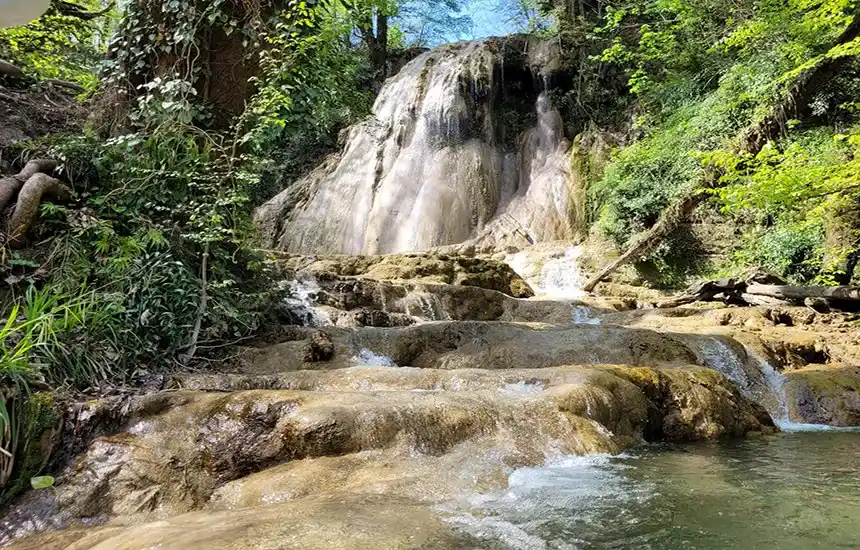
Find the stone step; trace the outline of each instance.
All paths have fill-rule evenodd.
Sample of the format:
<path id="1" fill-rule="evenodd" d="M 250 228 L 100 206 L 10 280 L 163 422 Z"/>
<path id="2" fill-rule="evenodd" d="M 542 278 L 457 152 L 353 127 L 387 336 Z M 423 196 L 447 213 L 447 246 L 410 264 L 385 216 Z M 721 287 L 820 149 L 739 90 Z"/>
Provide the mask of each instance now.
<path id="1" fill-rule="evenodd" d="M 265 374 L 299 370 L 325 370 L 351 367 L 366 363 L 368 356 L 392 365 L 440 369 L 474 368 L 501 369 L 556 366 L 570 364 L 599 364 L 654 365 L 667 363 L 682 364 L 699 364 L 696 353 L 689 345 L 689 340 L 709 337 L 659 332 L 654 330 L 605 325 L 556 325 L 496 322 L 462 321 L 458 322 L 436 322 L 397 328 L 364 327 L 356 329 L 324 327 L 318 329 L 292 328 L 277 336 L 280 342 L 244 349 L 227 370 L 240 373 Z"/>
<path id="2" fill-rule="evenodd" d="M 435 471 L 439 484 L 448 470 L 436 466 L 468 461 L 482 453 L 492 453 L 495 464 L 511 467 L 541 464 L 549 455 L 615 452 L 643 440 L 681 441 L 743 435 L 748 432 L 766 430 L 772 425 L 766 411 L 744 398 L 724 377 L 705 367 L 647 368 L 608 366 L 515 371 L 424 371 L 417 369 L 364 369 L 337 372 L 368 383 L 357 390 L 328 372 L 291 373 L 318 391 L 260 390 L 226 392 L 168 391 L 131 398 L 116 432 L 93 440 L 84 454 L 59 475 L 55 491 L 31 491 L 0 523 L 0 529 L 7 533 L 63 527 L 72 522 L 111 517 L 134 521 L 163 518 L 205 507 L 213 500 L 249 506 L 248 495 L 287 494 L 301 485 L 308 494 L 315 491 L 291 466 L 272 479 L 272 491 L 259 492 L 261 478 L 248 486 L 258 493 L 242 493 L 240 479 L 277 466 L 329 457 L 354 456 L 369 452 L 382 452 L 403 468 L 416 456 L 428 461 L 448 457 L 425 472 Z M 439 384 L 450 391 L 415 391 Z M 394 476 L 405 483 L 411 469 Z M 396 382 L 392 376 L 403 376 L 406 381 Z"/>

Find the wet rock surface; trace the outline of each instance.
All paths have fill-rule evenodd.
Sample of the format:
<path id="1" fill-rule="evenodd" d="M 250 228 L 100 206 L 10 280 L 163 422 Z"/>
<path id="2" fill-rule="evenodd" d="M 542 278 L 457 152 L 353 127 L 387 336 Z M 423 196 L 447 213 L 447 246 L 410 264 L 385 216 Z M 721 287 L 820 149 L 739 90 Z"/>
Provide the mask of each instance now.
<path id="1" fill-rule="evenodd" d="M 163 391 L 82 405 L 69 425 L 81 427 L 52 491 L 33 491 L 20 499 L 0 518 L 0 541 L 14 548 L 482 548 L 445 519 L 469 496 L 505 487 L 513 470 L 542 465 L 559 456 L 618 452 L 647 442 L 681 442 L 746 436 L 774 431 L 774 419 L 842 425 L 860 424 L 860 370 L 849 366 L 857 351 L 851 318 L 792 309 L 690 307 L 666 310 L 636 309 L 629 299 L 582 297 L 574 299 L 513 297 L 511 283 L 520 280 L 506 265 L 404 255 L 353 259 L 292 257 L 281 267 L 295 276 L 309 276 L 299 301 L 316 326 L 276 326 L 255 344 L 234 350 L 233 359 L 206 371 L 174 374 Z"/>

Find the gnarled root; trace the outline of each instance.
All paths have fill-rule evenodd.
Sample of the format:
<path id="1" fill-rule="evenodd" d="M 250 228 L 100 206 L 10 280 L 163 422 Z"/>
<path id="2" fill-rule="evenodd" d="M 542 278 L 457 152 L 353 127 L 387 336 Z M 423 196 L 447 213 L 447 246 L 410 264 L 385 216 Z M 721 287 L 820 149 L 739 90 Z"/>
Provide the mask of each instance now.
<path id="1" fill-rule="evenodd" d="M 36 173 L 27 179 L 19 193 L 16 206 L 10 218 L 8 226 L 8 238 L 10 246 L 17 248 L 24 244 L 24 236 L 37 217 L 40 204 L 44 198 L 52 198 L 58 200 L 69 200 L 72 195 L 70 189 L 54 178 L 43 173 Z"/>
<path id="2" fill-rule="evenodd" d="M 35 159 L 29 161 L 20 172 L 16 175 L 0 178 L 0 213 L 8 206 L 27 180 L 36 174 L 44 172 L 49 173 L 55 169 L 58 163 L 50 159 Z"/>

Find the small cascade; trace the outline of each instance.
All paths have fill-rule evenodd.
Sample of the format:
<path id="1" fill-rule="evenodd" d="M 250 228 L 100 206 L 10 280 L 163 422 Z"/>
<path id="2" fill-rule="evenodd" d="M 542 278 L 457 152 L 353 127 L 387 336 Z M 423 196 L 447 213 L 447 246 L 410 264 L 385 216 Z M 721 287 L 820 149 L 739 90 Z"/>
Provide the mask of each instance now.
<path id="1" fill-rule="evenodd" d="M 315 300 L 321 289 L 314 277 L 300 272 L 295 279 L 279 282 L 279 289 L 285 291 L 289 294 L 284 300 L 291 312 L 297 315 L 304 325 L 314 327 L 334 325 L 327 312 L 317 306 Z"/>
<path id="2" fill-rule="evenodd" d="M 593 309 L 587 306 L 579 305 L 573 305 L 571 309 L 571 321 L 575 324 L 585 324 L 598 325 L 602 323 L 600 317 L 596 316 Z"/>
<path id="3" fill-rule="evenodd" d="M 775 424 L 784 432 L 807 432 L 830 431 L 847 431 L 851 432 L 860 431 L 860 427 L 855 426 L 841 427 L 820 424 L 796 422 L 791 420 L 788 399 L 785 389 L 787 378 L 775 369 L 771 364 L 748 349 L 748 355 L 758 364 L 765 379 L 777 399 L 777 410 L 772 415 Z"/>
<path id="4" fill-rule="evenodd" d="M 576 245 L 566 249 L 562 255 L 543 262 L 543 256 L 538 260 L 532 259 L 532 251 L 521 251 L 511 256 L 506 260 L 513 270 L 529 283 L 537 295 L 559 299 L 577 299 L 588 295 L 582 289 L 587 281 L 580 264 L 580 259 L 584 252 L 583 246 Z"/>
<path id="5" fill-rule="evenodd" d="M 785 389 L 787 379 L 764 358 L 755 353 L 750 347 L 743 346 L 736 349 L 721 337 L 707 337 L 691 340 L 692 347 L 703 364 L 720 372 L 734 384 L 744 396 L 764 406 L 778 428 L 786 432 L 835 431 L 860 431 L 860 427 L 836 427 L 822 424 L 800 423 L 791 420 L 788 399 Z"/>
<path id="6" fill-rule="evenodd" d="M 755 387 L 762 381 L 755 380 L 745 368 L 744 359 L 739 354 L 738 350 L 733 349 L 725 339 L 720 337 L 695 337 L 690 342 L 701 363 L 721 373 L 727 378 L 746 396 L 752 398 L 756 397 Z"/>
<path id="7" fill-rule="evenodd" d="M 451 320 L 450 316 L 445 310 L 438 296 L 430 292 L 410 291 L 407 295 L 400 299 L 398 306 L 417 321 L 434 321 Z"/>

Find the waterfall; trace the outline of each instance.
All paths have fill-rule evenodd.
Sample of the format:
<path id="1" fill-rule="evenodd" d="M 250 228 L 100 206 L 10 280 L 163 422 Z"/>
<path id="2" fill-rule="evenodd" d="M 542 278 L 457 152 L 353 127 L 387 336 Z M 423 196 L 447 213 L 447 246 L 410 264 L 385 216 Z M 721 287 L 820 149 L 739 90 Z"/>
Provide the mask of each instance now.
<path id="1" fill-rule="evenodd" d="M 785 386 L 787 378 L 776 369 L 764 358 L 747 346 L 739 346 L 737 350 L 727 340 L 720 337 L 696 337 L 689 342 L 703 364 L 720 372 L 734 384 L 744 396 L 757 402 L 765 407 L 777 427 L 786 432 L 813 431 L 859 431 L 860 427 L 837 427 L 821 424 L 796 422 L 792 420 Z"/>
<path id="2" fill-rule="evenodd" d="M 256 220 L 270 246 L 296 252 L 367 254 L 412 251 L 474 239 L 490 241 L 490 247 L 571 238 L 575 232 L 570 217 L 569 141 L 564 136 L 562 117 L 548 99 L 549 70 L 555 70 L 556 50 L 534 38 L 517 36 L 444 45 L 418 56 L 384 84 L 369 118 L 349 129 L 343 151 L 257 209 Z"/>

